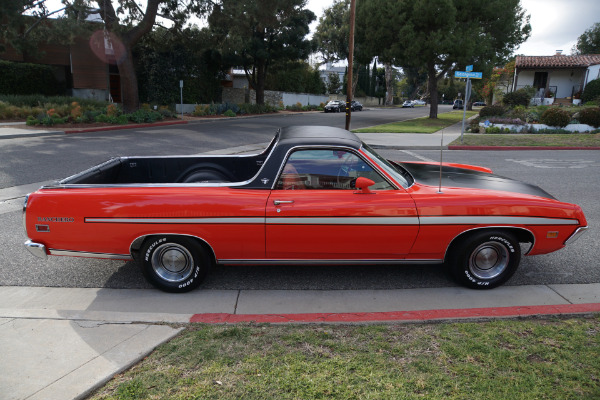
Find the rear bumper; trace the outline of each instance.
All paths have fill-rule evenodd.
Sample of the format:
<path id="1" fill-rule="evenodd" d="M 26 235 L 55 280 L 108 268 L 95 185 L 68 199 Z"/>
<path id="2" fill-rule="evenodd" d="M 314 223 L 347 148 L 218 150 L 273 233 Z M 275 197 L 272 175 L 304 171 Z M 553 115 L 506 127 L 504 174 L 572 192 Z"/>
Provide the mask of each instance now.
<path id="1" fill-rule="evenodd" d="M 565 242 L 565 245 L 567 245 L 571 244 L 577 240 L 581 235 L 587 231 L 589 227 L 587 226 L 583 227 L 579 227 Z"/>
<path id="2" fill-rule="evenodd" d="M 28 251 L 33 255 L 39 258 L 46 260 L 48 255 L 47 253 L 46 246 L 42 244 L 33 242 L 31 240 L 27 240 L 24 244 Z"/>

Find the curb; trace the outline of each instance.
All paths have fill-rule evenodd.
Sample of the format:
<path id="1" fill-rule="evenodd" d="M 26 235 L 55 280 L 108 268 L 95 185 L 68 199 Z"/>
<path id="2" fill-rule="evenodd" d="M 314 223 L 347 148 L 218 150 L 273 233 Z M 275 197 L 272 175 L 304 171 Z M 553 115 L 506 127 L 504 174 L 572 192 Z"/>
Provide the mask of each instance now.
<path id="1" fill-rule="evenodd" d="M 188 121 L 165 121 L 167 122 L 150 123 L 130 125 L 114 125 L 104 127 L 88 128 L 78 129 L 74 130 L 64 131 L 65 134 L 70 134 L 92 132 L 108 131 L 117 130 L 133 129 L 142 128 L 158 127 L 162 126 L 177 125 L 188 124 Z"/>
<path id="2" fill-rule="evenodd" d="M 468 146 L 454 145 L 452 146 L 448 146 L 448 150 L 479 150 L 483 151 L 496 150 L 502 151 L 511 150 L 600 150 L 600 147 L 588 147 L 578 146 L 580 147 L 572 146 L 568 147 L 550 146 Z"/>
<path id="3" fill-rule="evenodd" d="M 426 322 L 474 319 L 478 320 L 485 319 L 526 317 L 550 315 L 572 315 L 596 313 L 600 313 L 600 303 L 589 303 L 587 304 L 573 304 L 530 306 L 521 306 L 490 308 L 454 309 L 382 312 L 352 313 L 264 314 L 239 314 L 215 313 L 195 314 L 190 319 L 190 323 L 198 323 L 215 324 L 251 322 L 256 323 L 274 323 L 278 324 L 289 323 L 360 323 L 383 322 Z"/>

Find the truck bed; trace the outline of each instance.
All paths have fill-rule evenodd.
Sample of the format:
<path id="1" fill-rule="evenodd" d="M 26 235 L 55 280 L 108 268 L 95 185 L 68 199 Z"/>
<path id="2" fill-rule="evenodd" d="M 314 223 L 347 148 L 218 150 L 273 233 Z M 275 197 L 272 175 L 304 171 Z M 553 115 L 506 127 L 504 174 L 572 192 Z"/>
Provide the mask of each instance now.
<path id="1" fill-rule="evenodd" d="M 264 153 L 259 155 L 243 156 L 190 156 L 168 157 L 125 157 L 115 158 L 58 182 L 62 185 L 99 185 L 144 184 L 195 183 L 218 183 L 243 182 L 252 178 L 259 170 L 266 157 Z"/>

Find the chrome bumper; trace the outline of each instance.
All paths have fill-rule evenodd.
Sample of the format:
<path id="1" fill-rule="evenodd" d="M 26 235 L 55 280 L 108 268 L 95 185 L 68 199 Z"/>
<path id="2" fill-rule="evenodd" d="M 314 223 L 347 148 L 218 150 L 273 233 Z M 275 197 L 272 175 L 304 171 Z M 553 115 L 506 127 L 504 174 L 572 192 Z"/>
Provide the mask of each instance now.
<path id="1" fill-rule="evenodd" d="M 583 227 L 579 227 L 565 242 L 565 245 L 567 245 L 571 244 L 577 240 L 581 235 L 587 231 L 589 227 L 587 226 Z"/>
<path id="2" fill-rule="evenodd" d="M 24 244 L 28 251 L 33 255 L 37 257 L 45 260 L 47 259 L 47 255 L 46 246 L 42 244 L 33 242 L 31 240 L 27 240 Z"/>

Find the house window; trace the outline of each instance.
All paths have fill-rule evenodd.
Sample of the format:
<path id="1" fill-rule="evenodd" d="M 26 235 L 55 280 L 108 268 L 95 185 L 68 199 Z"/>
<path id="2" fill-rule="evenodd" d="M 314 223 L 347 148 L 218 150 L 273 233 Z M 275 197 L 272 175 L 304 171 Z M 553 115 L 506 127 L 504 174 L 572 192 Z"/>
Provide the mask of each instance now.
<path id="1" fill-rule="evenodd" d="M 534 82 L 533 86 L 537 89 L 545 89 L 547 85 L 548 73 L 546 72 L 535 72 L 534 77 Z"/>

